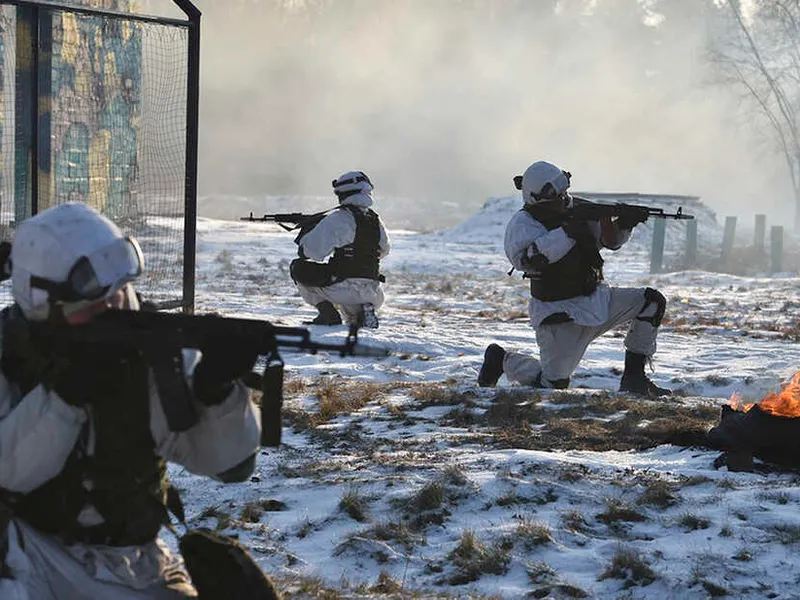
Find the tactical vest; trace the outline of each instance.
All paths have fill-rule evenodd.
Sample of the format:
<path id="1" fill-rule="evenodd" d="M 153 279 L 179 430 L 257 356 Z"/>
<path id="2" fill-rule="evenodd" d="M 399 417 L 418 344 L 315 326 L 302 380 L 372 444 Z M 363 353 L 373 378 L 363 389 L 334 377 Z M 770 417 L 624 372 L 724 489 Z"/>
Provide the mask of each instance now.
<path id="1" fill-rule="evenodd" d="M 379 272 L 380 226 L 378 215 L 370 209 L 363 210 L 358 207 L 350 205 L 342 205 L 339 210 L 348 210 L 355 220 L 356 230 L 354 241 L 346 246 L 336 249 L 329 262 L 332 274 L 336 279 L 341 280 L 351 278 L 363 278 L 381 280 L 381 276 Z"/>
<path id="2" fill-rule="evenodd" d="M 525 276 L 530 278 L 530 288 L 532 297 L 545 302 L 558 301 L 592 294 L 603 279 L 602 266 L 604 262 L 598 251 L 595 237 L 585 222 L 583 230 L 577 237 L 575 246 L 563 257 L 555 263 L 549 263 L 537 269 L 527 270 Z M 562 226 L 568 217 L 564 214 L 543 210 L 538 205 L 527 205 L 522 209 L 550 231 Z"/>
<path id="3" fill-rule="evenodd" d="M 87 423 L 60 473 L 38 488 L 26 494 L 5 494 L 4 498 L 16 516 L 43 532 L 59 536 L 68 543 L 78 542 L 114 546 L 139 545 L 154 541 L 162 525 L 168 522 L 166 462 L 157 456 L 150 428 L 150 405 L 148 385 L 148 364 L 140 352 L 127 348 L 92 347 L 87 345 L 78 355 L 71 353 L 82 372 L 91 373 L 85 384 L 85 396 L 90 402 L 90 417 L 94 424 L 94 449 L 91 455 L 87 453 L 89 428 Z M 4 336 L 0 367 L 7 379 L 18 385 L 23 396 L 41 382 L 41 373 L 36 373 L 27 357 L 7 335 L 9 319 L 14 318 L 6 308 L 2 313 Z M 101 524 L 86 527 L 78 521 L 79 514 L 89 504 L 104 518 Z"/>

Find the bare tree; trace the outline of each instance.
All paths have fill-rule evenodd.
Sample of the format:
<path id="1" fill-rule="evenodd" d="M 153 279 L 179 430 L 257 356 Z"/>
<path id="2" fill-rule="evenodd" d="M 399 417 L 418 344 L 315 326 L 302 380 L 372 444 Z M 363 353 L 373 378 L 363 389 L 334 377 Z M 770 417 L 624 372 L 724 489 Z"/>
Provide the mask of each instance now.
<path id="1" fill-rule="evenodd" d="M 744 14 L 741 0 L 724 0 L 723 5 L 730 15 L 729 25 L 717 41 L 711 55 L 725 81 L 739 87 L 758 116 L 768 124 L 771 140 L 785 159 L 794 196 L 795 218 L 795 230 L 800 232 L 800 122 L 800 11 L 800 0 L 762 0 L 754 4 L 752 14 Z"/>

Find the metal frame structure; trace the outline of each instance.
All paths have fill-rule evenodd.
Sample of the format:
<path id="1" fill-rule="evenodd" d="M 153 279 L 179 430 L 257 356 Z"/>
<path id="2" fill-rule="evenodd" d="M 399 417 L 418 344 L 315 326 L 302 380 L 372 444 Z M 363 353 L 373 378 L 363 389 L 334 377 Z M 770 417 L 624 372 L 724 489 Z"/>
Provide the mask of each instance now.
<path id="1" fill-rule="evenodd" d="M 49 135 L 42 135 L 42 122 L 48 107 L 43 110 L 39 100 L 42 92 L 49 93 L 41 87 L 50 85 L 49 79 L 41 76 L 40 62 L 42 54 L 49 53 L 52 46 L 52 32 L 46 27 L 40 27 L 44 17 L 50 10 L 57 10 L 85 15 L 167 25 L 186 28 L 188 40 L 187 73 L 187 103 L 185 153 L 185 174 L 183 268 L 182 296 L 180 300 L 162 303 L 159 308 L 180 308 L 187 313 L 193 313 L 195 289 L 198 152 L 200 51 L 200 25 L 201 13 L 190 0 L 170 0 L 174 5 L 186 15 L 186 19 L 171 18 L 93 7 L 75 6 L 67 3 L 42 0 L 0 0 L 0 5 L 12 5 L 18 7 L 18 19 L 23 19 L 28 25 L 29 42 L 33 51 L 32 78 L 27 87 L 29 91 L 25 96 L 16 98 L 16 103 L 19 108 L 15 118 L 28 117 L 31 134 L 29 161 L 31 200 L 31 214 L 37 214 L 39 207 L 40 185 L 39 176 L 41 163 L 50 161 Z"/>

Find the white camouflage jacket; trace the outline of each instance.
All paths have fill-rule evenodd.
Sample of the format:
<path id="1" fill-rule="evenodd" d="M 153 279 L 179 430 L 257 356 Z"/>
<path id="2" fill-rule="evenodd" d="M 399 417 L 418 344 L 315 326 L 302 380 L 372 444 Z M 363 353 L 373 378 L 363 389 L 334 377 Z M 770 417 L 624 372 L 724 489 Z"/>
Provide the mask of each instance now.
<path id="1" fill-rule="evenodd" d="M 525 272 L 524 259 L 539 254 L 543 255 L 551 264 L 563 258 L 577 243 L 560 227 L 550 230 L 524 210 L 518 210 L 506 226 L 504 245 L 506 255 L 515 269 Z M 529 312 L 532 326 L 536 327 L 548 316 L 554 313 L 565 312 L 578 324 L 586 326 L 596 326 L 608 321 L 609 315 L 610 291 L 606 284 L 601 283 L 593 294 L 565 300 L 545 302 L 532 297 L 529 303 Z M 631 230 L 622 229 L 609 219 L 598 221 L 590 221 L 588 224 L 596 239 L 598 250 L 602 248 L 617 250 L 630 239 Z"/>
<path id="2" fill-rule="evenodd" d="M 338 248 L 349 245 L 354 241 L 356 233 L 356 224 L 353 216 L 348 210 L 334 210 L 320 221 L 313 229 L 299 240 L 299 245 L 305 256 L 312 260 L 321 262 Z M 355 206 L 366 209 L 373 205 L 372 193 L 359 193 L 345 199 L 341 204 Z M 379 252 L 379 259 L 384 257 L 390 252 L 390 242 L 383 223 L 379 218 L 380 233 Z"/>
<path id="3" fill-rule="evenodd" d="M 89 417 L 87 410 L 70 405 L 40 384 L 24 396 L 0 372 L 0 487 L 13 492 L 27 493 L 37 488 L 58 474 L 62 469 Z M 248 388 L 238 381 L 229 396 L 220 405 L 206 406 L 196 402 L 199 422 L 188 430 L 180 433 L 169 431 L 152 372 L 150 376 L 150 427 L 158 455 L 166 460 L 180 464 L 194 474 L 215 476 L 237 465 L 254 454 L 259 449 L 260 423 L 258 409 L 251 400 Z M 198 351 L 184 350 L 184 363 L 188 373 L 198 364 Z"/>

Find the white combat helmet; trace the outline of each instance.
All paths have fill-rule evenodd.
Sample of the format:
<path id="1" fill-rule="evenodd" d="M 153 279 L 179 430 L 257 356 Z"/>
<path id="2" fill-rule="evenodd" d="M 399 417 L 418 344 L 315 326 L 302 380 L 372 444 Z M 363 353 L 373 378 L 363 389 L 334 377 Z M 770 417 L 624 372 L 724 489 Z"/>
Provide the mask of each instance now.
<path id="1" fill-rule="evenodd" d="M 521 187 L 524 202 L 533 203 L 555 199 L 566 191 L 569 187 L 571 174 L 551 163 L 546 161 L 537 161 L 530 165 L 522 176 Z"/>
<path id="2" fill-rule="evenodd" d="M 374 188 L 369 178 L 364 172 L 358 171 L 350 171 L 341 175 L 336 179 L 332 181 L 334 192 L 340 199 L 359 193 L 370 193 Z"/>
<path id="3" fill-rule="evenodd" d="M 65 314 L 112 295 L 141 274 L 144 266 L 141 250 L 133 238 L 125 236 L 115 224 L 97 211 L 82 203 L 66 203 L 46 210 L 21 222 L 13 239 L 10 259 L 11 263 L 12 296 L 29 320 L 47 320 L 52 306 L 59 306 Z"/>

